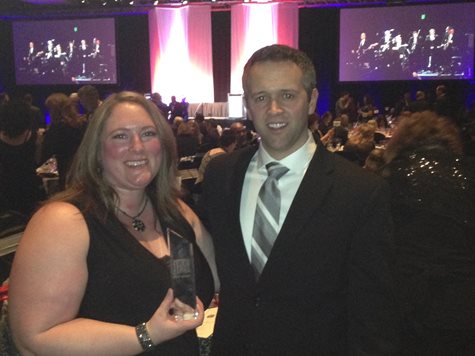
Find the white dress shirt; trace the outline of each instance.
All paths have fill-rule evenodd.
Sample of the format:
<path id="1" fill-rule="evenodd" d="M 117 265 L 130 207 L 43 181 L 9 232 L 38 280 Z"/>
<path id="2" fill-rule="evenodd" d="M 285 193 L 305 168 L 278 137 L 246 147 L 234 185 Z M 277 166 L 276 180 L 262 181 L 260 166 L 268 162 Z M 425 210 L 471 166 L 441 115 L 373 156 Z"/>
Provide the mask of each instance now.
<path id="1" fill-rule="evenodd" d="M 268 176 L 266 164 L 275 161 L 289 168 L 289 171 L 278 180 L 278 184 L 281 195 L 281 202 L 278 232 L 282 226 L 293 200 L 300 185 L 316 149 L 316 143 L 310 131 L 308 131 L 309 137 L 305 144 L 296 151 L 280 161 L 273 159 L 261 145 L 251 160 L 246 172 L 241 198 L 240 209 L 240 221 L 245 247 L 249 258 L 250 258 L 253 226 L 258 195 L 261 187 Z"/>

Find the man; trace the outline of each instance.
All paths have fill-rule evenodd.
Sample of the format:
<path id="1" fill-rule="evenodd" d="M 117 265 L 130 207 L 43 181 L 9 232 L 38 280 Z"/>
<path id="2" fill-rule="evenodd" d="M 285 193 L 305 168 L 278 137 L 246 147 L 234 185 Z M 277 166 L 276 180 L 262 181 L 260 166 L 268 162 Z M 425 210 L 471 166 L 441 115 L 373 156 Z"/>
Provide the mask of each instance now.
<path id="1" fill-rule="evenodd" d="M 29 93 L 28 93 L 23 96 L 23 100 L 26 102 L 32 113 L 33 121 L 33 130 L 35 131 L 40 128 L 46 128 L 46 124 L 44 115 L 40 108 L 34 105 L 33 104 L 33 96 Z"/>
<path id="2" fill-rule="evenodd" d="M 95 86 L 89 85 L 85 85 L 78 89 L 78 93 L 79 101 L 83 108 L 84 114 L 87 120 L 91 119 L 95 111 L 102 103 L 99 92 Z"/>
<path id="3" fill-rule="evenodd" d="M 184 112 L 182 103 L 177 101 L 175 96 L 171 96 L 171 101 L 168 106 L 170 114 L 169 118 L 170 122 L 174 122 L 175 117 L 179 116 L 183 118 L 184 118 L 183 114 Z"/>
<path id="4" fill-rule="evenodd" d="M 358 58 L 360 58 L 360 56 L 364 54 L 366 47 L 366 33 L 364 32 L 363 31 L 360 35 L 360 40 L 357 51 Z"/>
<path id="5" fill-rule="evenodd" d="M 230 126 L 230 130 L 234 133 L 237 138 L 237 144 L 236 148 L 239 149 L 248 145 L 249 143 L 247 139 L 247 130 L 243 123 L 239 121 L 235 121 L 237 122 L 233 122 Z"/>
<path id="6" fill-rule="evenodd" d="M 308 114 L 314 113 L 318 96 L 313 64 L 304 53 L 283 45 L 273 45 L 257 50 L 244 67 L 243 86 L 248 114 L 261 138 L 260 146 L 250 146 L 216 158 L 210 162 L 205 173 L 202 206 L 204 217 L 213 233 L 221 286 L 219 311 L 214 332 L 212 354 L 217 355 L 388 355 L 395 353 L 397 338 L 395 312 L 386 257 L 391 227 L 387 186 L 377 177 L 327 151 L 318 139 L 312 136 L 307 127 Z M 262 215 L 263 210 L 272 210 L 272 206 L 264 202 L 281 195 L 281 203 L 277 219 L 274 214 Z M 266 242 L 261 230 L 267 230 L 269 238 L 276 229 L 278 233 L 266 263 Z M 261 186 L 266 187 L 269 180 L 281 193 L 266 191 L 261 196 Z M 289 171 L 279 178 L 274 176 L 275 171 L 281 172 L 282 166 Z M 269 218 L 268 226 L 262 225 L 263 217 Z"/>
<path id="7" fill-rule="evenodd" d="M 348 91 L 344 91 L 337 100 L 335 104 L 335 116 L 338 117 L 344 114 L 348 115 L 350 119 L 350 121 L 355 122 L 357 119 L 357 112 L 355 103 L 353 98 Z"/>
<path id="8" fill-rule="evenodd" d="M 408 107 L 408 111 L 413 112 L 422 112 L 428 110 L 430 110 L 430 105 L 427 99 L 426 93 L 422 90 L 418 90 L 415 96 L 415 100 L 410 103 Z"/>
<path id="9" fill-rule="evenodd" d="M 435 90 L 436 98 L 432 108 L 439 116 L 443 116 L 448 118 L 459 124 L 459 120 L 458 113 L 462 110 L 459 108 L 463 106 L 458 105 L 457 101 L 449 95 L 447 87 L 444 85 L 437 85 Z"/>
<path id="10" fill-rule="evenodd" d="M 165 119 L 168 119 L 169 108 L 167 104 L 166 104 L 162 101 L 162 97 L 159 93 L 155 92 L 156 93 L 152 93 L 151 97 L 152 103 L 153 101 Z"/>

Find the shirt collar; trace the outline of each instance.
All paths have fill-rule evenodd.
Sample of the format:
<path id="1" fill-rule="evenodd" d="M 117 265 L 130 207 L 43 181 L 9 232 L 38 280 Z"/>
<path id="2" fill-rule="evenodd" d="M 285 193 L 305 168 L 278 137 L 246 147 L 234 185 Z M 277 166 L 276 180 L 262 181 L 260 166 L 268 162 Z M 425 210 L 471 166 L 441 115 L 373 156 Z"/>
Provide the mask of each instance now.
<path id="1" fill-rule="evenodd" d="M 265 149 L 262 144 L 259 147 L 257 154 L 257 167 L 259 170 L 264 168 L 265 165 L 271 162 L 278 162 L 286 167 L 291 171 L 297 171 L 302 168 L 306 169 L 316 150 L 316 143 L 312 134 L 310 130 L 308 130 L 308 138 L 306 142 L 297 150 L 291 154 L 281 160 L 277 160 L 272 157 Z M 306 162 L 304 166 L 302 166 L 302 162 Z"/>

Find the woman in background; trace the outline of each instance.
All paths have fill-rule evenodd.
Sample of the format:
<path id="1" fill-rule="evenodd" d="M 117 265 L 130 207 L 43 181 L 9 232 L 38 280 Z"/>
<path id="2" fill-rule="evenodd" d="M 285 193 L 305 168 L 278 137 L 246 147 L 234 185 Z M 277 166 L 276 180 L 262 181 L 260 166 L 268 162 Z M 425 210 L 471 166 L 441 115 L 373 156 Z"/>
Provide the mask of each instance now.
<path id="1" fill-rule="evenodd" d="M 51 124 L 46 130 L 42 146 L 42 163 L 54 155 L 57 159 L 59 178 L 59 186 L 62 191 L 65 187 L 66 176 L 75 153 L 81 142 L 86 126 L 86 119 L 78 114 L 74 101 L 63 93 L 53 93 L 45 100 L 45 105 L 49 112 L 51 120 Z"/>
<path id="2" fill-rule="evenodd" d="M 475 209 L 474 163 L 462 156 L 462 145 L 458 128 L 447 119 L 425 110 L 402 118 L 395 133 L 388 143 L 384 156 L 387 165 L 383 168 L 383 174 L 390 184 L 392 192 L 392 211 L 394 220 L 396 252 L 395 275 L 399 285 L 398 291 L 404 317 L 403 334 L 404 355 L 453 355 L 462 356 L 475 355 Z"/>

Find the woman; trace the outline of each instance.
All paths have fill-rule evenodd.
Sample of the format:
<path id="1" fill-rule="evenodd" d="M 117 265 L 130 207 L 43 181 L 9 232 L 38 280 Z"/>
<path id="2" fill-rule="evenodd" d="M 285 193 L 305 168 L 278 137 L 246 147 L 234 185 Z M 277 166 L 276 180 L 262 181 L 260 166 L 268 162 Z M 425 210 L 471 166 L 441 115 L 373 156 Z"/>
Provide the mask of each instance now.
<path id="1" fill-rule="evenodd" d="M 392 209 L 395 231 L 396 257 L 394 267 L 404 319 L 403 332 L 404 355 L 475 355 L 475 188 L 474 183 L 475 175 L 473 162 L 462 156 L 462 147 L 459 130 L 451 121 L 428 111 L 402 118 L 393 136 L 389 141 L 384 154 L 386 165 L 383 169 L 383 174 L 390 184 L 392 193 Z"/>
<path id="2" fill-rule="evenodd" d="M 55 154 L 58 163 L 59 185 L 61 190 L 65 188 L 66 176 L 72 161 L 74 155 L 81 142 L 86 126 L 86 122 L 85 118 L 80 116 L 76 110 L 76 106 L 71 98 L 62 93 L 53 93 L 46 99 L 45 104 L 50 114 L 51 124 L 46 131 L 42 146 L 42 163 Z"/>
<path id="3" fill-rule="evenodd" d="M 15 343 L 22 354 L 49 355 L 99 355 L 103 354 L 130 355 L 154 349 L 152 354 L 169 355 L 198 355 L 199 351 L 195 329 L 203 321 L 203 303 L 197 300 L 197 319 L 176 321 L 169 313 L 170 308 L 182 310 L 180 302 L 172 298 L 168 260 L 169 252 L 165 237 L 167 228 L 171 228 L 192 242 L 194 248 L 197 294 L 207 306 L 213 295 L 214 252 L 210 236 L 192 210 L 180 200 L 176 179 L 176 149 L 172 132 L 155 105 L 137 93 L 123 92 L 111 96 L 97 109 L 88 127 L 72 166 L 66 190 L 58 194 L 35 214 L 28 225 L 16 254 L 11 276 L 10 293 L 10 323 Z"/>
<path id="4" fill-rule="evenodd" d="M 178 157 L 180 158 L 184 157 L 193 156 L 197 153 L 199 146 L 199 142 L 198 137 L 194 135 L 191 127 L 190 122 L 183 122 L 178 126 L 176 138 L 177 146 Z"/>

